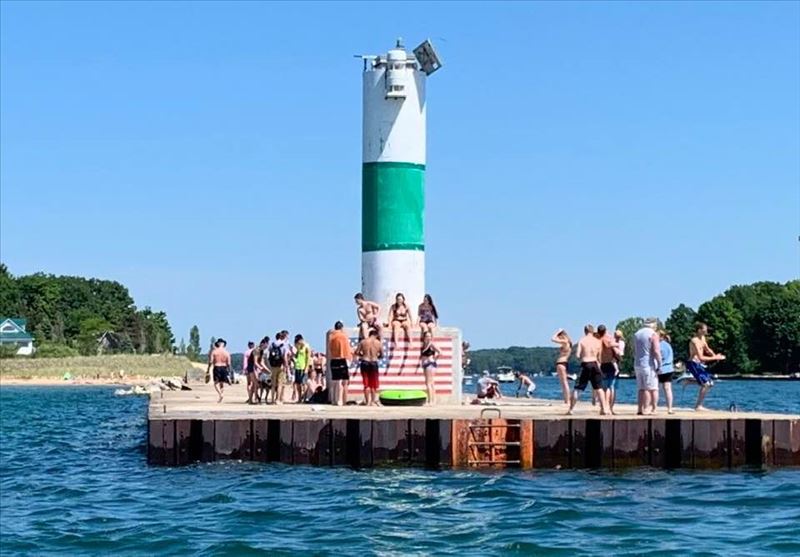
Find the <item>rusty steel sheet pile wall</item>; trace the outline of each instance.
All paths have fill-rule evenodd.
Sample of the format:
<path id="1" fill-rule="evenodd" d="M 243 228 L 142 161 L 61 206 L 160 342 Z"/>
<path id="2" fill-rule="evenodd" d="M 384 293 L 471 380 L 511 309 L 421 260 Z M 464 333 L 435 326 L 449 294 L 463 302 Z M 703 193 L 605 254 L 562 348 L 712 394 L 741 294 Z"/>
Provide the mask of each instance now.
<path id="1" fill-rule="evenodd" d="M 771 467 L 800 466 L 800 419 L 719 419 L 707 420 L 651 419 L 629 420 L 577 419 L 555 419 L 545 420 L 486 418 L 482 419 L 403 419 L 381 420 L 341 419 L 300 420 L 254 419 L 250 420 L 150 420 L 148 428 L 148 462 L 153 465 L 175 466 L 219 460 L 246 460 L 317 466 L 347 466 L 358 468 L 412 466 L 435 469 L 452 468 L 485 469 L 513 468 L 526 469 L 601 468 L 618 469 L 645 466 L 665 468 L 729 469 L 743 467 Z"/>

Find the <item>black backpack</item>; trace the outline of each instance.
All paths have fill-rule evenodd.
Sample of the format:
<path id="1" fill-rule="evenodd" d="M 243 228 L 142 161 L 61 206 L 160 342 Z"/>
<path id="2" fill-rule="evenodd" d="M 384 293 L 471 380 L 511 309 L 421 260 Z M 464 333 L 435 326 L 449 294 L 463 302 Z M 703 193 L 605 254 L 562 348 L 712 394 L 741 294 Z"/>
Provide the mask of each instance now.
<path id="1" fill-rule="evenodd" d="M 283 365 L 283 354 L 282 347 L 276 343 L 270 345 L 268 356 L 268 361 L 271 366 L 276 367 Z"/>

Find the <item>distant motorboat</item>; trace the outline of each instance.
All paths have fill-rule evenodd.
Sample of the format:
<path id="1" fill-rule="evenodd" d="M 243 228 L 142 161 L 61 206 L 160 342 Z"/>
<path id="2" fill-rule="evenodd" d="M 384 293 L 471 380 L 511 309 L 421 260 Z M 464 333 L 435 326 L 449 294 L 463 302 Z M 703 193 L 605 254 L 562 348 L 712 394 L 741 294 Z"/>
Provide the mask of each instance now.
<path id="1" fill-rule="evenodd" d="M 574 374 L 567 374 L 567 376 L 568 380 L 572 381 L 576 381 L 578 377 L 578 375 L 573 373 Z"/>
<path id="2" fill-rule="evenodd" d="M 515 382 L 516 378 L 511 367 L 507 366 L 500 366 L 497 368 L 496 377 L 497 381 L 502 383 L 506 383 Z"/>

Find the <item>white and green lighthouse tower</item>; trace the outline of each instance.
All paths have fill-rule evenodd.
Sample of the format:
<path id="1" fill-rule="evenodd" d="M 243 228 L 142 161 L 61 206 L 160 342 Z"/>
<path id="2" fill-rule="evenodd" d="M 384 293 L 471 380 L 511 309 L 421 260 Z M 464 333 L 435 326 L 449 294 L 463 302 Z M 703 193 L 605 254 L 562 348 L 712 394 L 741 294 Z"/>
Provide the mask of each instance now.
<path id="1" fill-rule="evenodd" d="M 364 57 L 363 92 L 362 235 L 362 290 L 366 297 L 382 305 L 383 318 L 398 292 L 404 293 L 410 308 L 415 309 L 425 293 L 425 251 L 424 228 L 426 150 L 426 104 L 425 93 L 426 77 L 442 66 L 430 42 L 425 41 L 411 53 L 406 51 L 399 39 L 396 46 L 385 55 Z"/>

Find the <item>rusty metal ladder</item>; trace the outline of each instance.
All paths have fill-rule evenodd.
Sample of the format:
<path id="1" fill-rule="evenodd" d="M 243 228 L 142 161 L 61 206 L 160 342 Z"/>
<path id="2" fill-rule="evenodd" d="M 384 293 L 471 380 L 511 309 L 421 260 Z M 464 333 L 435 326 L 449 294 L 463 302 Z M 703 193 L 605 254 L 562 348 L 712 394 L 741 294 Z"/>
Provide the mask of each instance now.
<path id="1" fill-rule="evenodd" d="M 502 414 L 499 408 L 486 408 L 481 411 L 480 416 L 481 420 L 488 423 L 475 424 L 469 423 L 468 452 L 468 465 L 473 467 L 494 466 L 521 465 L 521 460 L 517 459 L 497 458 L 498 449 L 502 449 L 503 455 L 508 456 L 508 447 L 521 447 L 521 441 L 498 441 L 494 439 L 494 432 L 499 429 L 518 429 L 522 426 L 518 423 L 514 424 L 505 423 L 501 424 L 493 424 L 483 416 L 488 412 L 497 412 L 497 419 L 502 419 Z M 488 448 L 489 459 L 482 458 L 480 448 Z M 480 440 L 488 437 L 488 441 Z"/>

